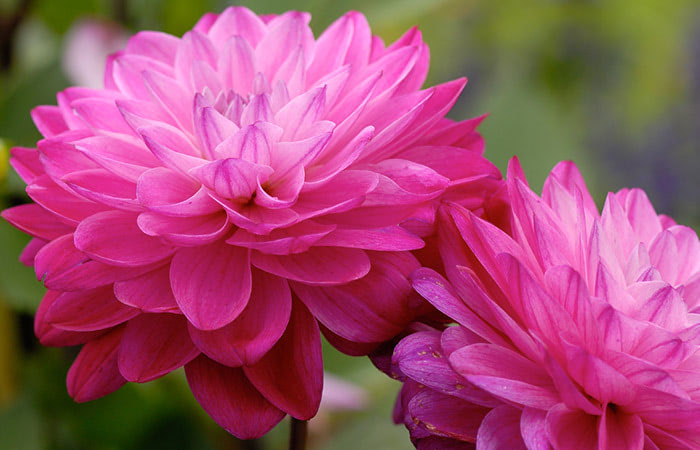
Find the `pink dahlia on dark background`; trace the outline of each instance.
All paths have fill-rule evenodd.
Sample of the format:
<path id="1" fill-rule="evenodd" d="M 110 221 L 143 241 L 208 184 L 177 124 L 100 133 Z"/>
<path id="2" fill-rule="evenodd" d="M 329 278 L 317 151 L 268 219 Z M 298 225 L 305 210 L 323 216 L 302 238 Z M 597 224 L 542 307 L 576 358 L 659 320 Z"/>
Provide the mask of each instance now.
<path id="1" fill-rule="evenodd" d="M 130 39 L 125 49 L 108 58 L 104 89 L 70 88 L 58 94 L 58 106 L 39 106 L 32 115 L 43 136 L 36 149 L 14 148 L 11 160 L 35 203 L 5 210 L 2 217 L 34 237 L 21 256 L 49 289 L 37 312 L 35 330 L 42 343 L 55 346 L 84 344 L 68 375 L 68 392 L 78 401 L 92 400 L 115 390 L 127 381 L 147 382 L 184 365 L 190 386 L 199 403 L 218 423 L 239 438 L 261 436 L 287 414 L 306 420 L 316 413 L 323 388 L 319 326 L 333 343 L 355 353 L 366 352 L 400 332 L 422 309 L 422 300 L 413 296 L 407 277 L 420 264 L 410 252 L 425 245 L 419 235 L 430 234 L 439 196 L 448 193 L 478 212 L 501 181 L 497 170 L 481 156 L 483 142 L 474 130 L 480 119 L 456 123 L 444 118 L 466 83 L 462 79 L 420 91 L 428 69 L 429 52 L 415 28 L 387 48 L 371 31 L 361 13 L 347 13 L 315 40 L 308 26 L 309 14 L 294 12 L 261 18 L 244 8 L 230 8 L 219 15 L 209 14 L 181 38 L 157 32 L 142 32 Z"/>
<path id="2" fill-rule="evenodd" d="M 449 281 L 429 269 L 421 269 L 412 276 L 417 291 L 458 324 L 440 331 L 427 328 L 404 339 L 394 351 L 394 367 L 405 382 L 395 409 L 395 420 L 406 423 L 418 448 L 551 449 L 675 449 L 700 448 L 700 246 L 696 232 L 656 213 L 642 190 L 632 189 L 609 194 L 600 215 L 575 165 L 561 162 L 547 178 L 541 199 L 530 190 L 515 159 L 509 168 L 508 193 L 512 209 L 511 236 L 458 206 L 450 207 L 440 232 L 442 253 Z"/>

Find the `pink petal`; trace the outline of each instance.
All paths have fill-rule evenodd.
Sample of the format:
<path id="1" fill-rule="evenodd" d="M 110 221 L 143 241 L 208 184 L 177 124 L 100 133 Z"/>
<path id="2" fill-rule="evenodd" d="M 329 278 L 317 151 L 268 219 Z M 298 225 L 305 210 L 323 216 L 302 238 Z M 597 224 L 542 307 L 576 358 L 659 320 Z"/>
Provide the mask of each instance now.
<path id="1" fill-rule="evenodd" d="M 42 105 L 34 108 L 31 112 L 32 118 L 40 133 L 45 137 L 49 138 L 68 130 L 68 128 L 62 116 L 60 109 L 55 106 L 46 106 Z"/>
<path id="2" fill-rule="evenodd" d="M 187 217 L 170 217 L 155 213 L 147 212 L 139 214 L 137 221 L 139 228 L 145 233 L 151 236 L 158 236 L 165 242 L 178 246 L 188 246 L 209 244 L 221 238 L 230 229 L 226 212 L 221 211 L 207 216 Z"/>
<path id="3" fill-rule="evenodd" d="M 234 135 L 240 128 L 213 108 L 208 106 L 195 108 L 194 126 L 197 137 L 206 156 L 210 159 L 214 159 L 215 149 L 219 144 L 230 136 Z M 196 95 L 201 96 L 201 94 Z"/>
<path id="4" fill-rule="evenodd" d="M 259 122 L 246 126 L 227 137 L 216 147 L 215 152 L 216 157 L 220 159 L 229 158 L 243 159 L 249 162 L 265 166 L 270 166 L 272 146 L 278 139 L 281 134 L 282 130 L 275 125 L 263 122 Z"/>
<path id="5" fill-rule="evenodd" d="M 112 265 L 130 267 L 141 266 L 157 262 L 170 257 L 174 250 L 171 246 L 164 244 L 157 238 L 146 235 L 138 227 L 136 223 L 136 215 L 119 211 L 108 211 L 93 215 L 81 223 L 75 231 L 74 238 L 76 247 L 94 259 Z"/>
<path id="6" fill-rule="evenodd" d="M 250 381 L 268 400 L 283 411 L 298 419 L 307 420 L 316 414 L 321 400 L 323 377 L 320 333 L 316 321 L 303 304 L 295 301 L 286 331 L 275 345 L 256 365 L 244 366 L 243 370 Z M 285 371 L 279 371 L 280 366 Z"/>
<path id="7" fill-rule="evenodd" d="M 127 53 L 140 55 L 157 60 L 169 65 L 173 64 L 179 41 L 176 37 L 166 33 L 154 31 L 142 31 L 137 33 L 130 38 L 126 47 Z"/>
<path id="8" fill-rule="evenodd" d="M 34 148 L 14 147 L 10 149 L 10 163 L 22 180 L 27 184 L 33 183 L 35 178 L 43 174 L 44 170 L 40 160 L 40 153 Z"/>
<path id="9" fill-rule="evenodd" d="M 63 293 L 52 303 L 45 316 L 45 320 L 54 327 L 70 331 L 78 331 L 83 332 L 101 330 L 112 327 L 133 318 L 140 314 L 139 310 L 120 303 L 115 297 L 111 285 L 100 288 Z"/>
<path id="10" fill-rule="evenodd" d="M 510 406 L 503 405 L 493 409 L 486 416 L 480 426 L 476 437 L 479 449 L 489 450 L 510 449 L 514 450 L 519 449 L 523 450 L 527 449 L 520 431 L 520 427 L 521 411 Z"/>
<path id="11" fill-rule="evenodd" d="M 187 320 L 180 315 L 166 314 L 142 314 L 127 323 L 119 346 L 118 361 L 119 370 L 123 377 L 132 382 L 146 382 L 157 378 L 186 364 L 195 358 L 200 353 L 190 339 L 187 330 Z"/>
<path id="12" fill-rule="evenodd" d="M 97 132 L 106 131 L 114 133 L 130 135 L 134 133 L 131 127 L 126 123 L 115 104 L 115 99 L 91 97 L 93 98 L 82 98 L 71 102 L 71 107 L 79 117 L 83 119 L 90 128 Z"/>
<path id="13" fill-rule="evenodd" d="M 76 225 L 81 221 L 93 214 L 108 210 L 107 206 L 87 200 L 80 196 L 57 184 L 46 175 L 43 175 L 34 179 L 34 183 L 28 186 L 26 189 L 27 194 L 38 204 L 60 217 L 62 222 L 69 223 Z"/>
<path id="14" fill-rule="evenodd" d="M 68 392 L 75 401 L 82 403 L 102 397 L 120 388 L 126 381 L 121 375 L 117 367 L 117 353 L 123 330 L 120 326 L 101 337 L 92 340 L 85 344 L 73 363 L 67 375 L 67 384 Z"/>
<path id="15" fill-rule="evenodd" d="M 142 137 L 146 145 L 159 160 L 166 166 L 174 170 L 179 171 L 186 175 L 188 170 L 205 163 L 198 151 L 193 146 L 177 129 L 163 124 L 140 127 L 138 130 Z"/>
<path id="16" fill-rule="evenodd" d="M 251 439 L 259 437 L 265 434 L 285 416 L 283 412 L 266 400 L 248 380 L 241 369 L 223 366 L 202 355 L 185 366 L 185 370 L 190 388 L 194 396 L 207 413 L 221 426 L 236 437 L 243 439 Z"/>
<path id="17" fill-rule="evenodd" d="M 114 283 L 114 294 L 119 301 L 129 306 L 140 309 L 144 312 L 150 312 L 159 313 L 166 312 L 179 313 L 180 311 L 170 287 L 169 266 L 167 265 L 142 275 Z"/>
<path id="18" fill-rule="evenodd" d="M 137 197 L 140 203 L 150 210 L 171 216 L 177 217 L 209 214 L 221 210 L 221 206 L 209 196 L 201 185 L 190 178 L 163 167 L 157 167 L 144 172 L 138 180 Z"/>
<path id="19" fill-rule="evenodd" d="M 172 290 L 180 309 L 194 326 L 203 330 L 211 330 L 220 328 L 230 323 L 241 313 L 248 303 L 251 291 L 250 255 L 248 250 L 224 244 L 219 242 L 204 247 L 180 248 L 172 259 L 170 274 Z"/>
<path id="20" fill-rule="evenodd" d="M 88 157 L 106 169 L 118 176 L 132 182 L 136 182 L 141 174 L 149 168 L 160 164 L 158 160 L 145 148 L 123 140 L 107 136 L 95 136 L 83 139 L 75 143 L 76 149 L 80 150 Z"/>
<path id="21" fill-rule="evenodd" d="M 547 397 L 553 397 L 556 393 L 548 374 L 541 366 L 513 351 L 496 345 L 483 343 L 476 343 L 455 351 L 449 355 L 450 363 L 457 373 L 465 377 L 473 375 L 493 377 L 517 381 L 541 388 L 547 392 Z"/>
<path id="22" fill-rule="evenodd" d="M 254 252 L 252 256 L 252 263 L 260 269 L 274 274 L 281 277 L 315 286 L 329 286 L 347 283 L 362 278 L 370 271 L 370 259 L 364 251 L 355 249 L 324 247 L 313 247 L 304 253 L 288 255 L 269 255 L 258 252 Z"/>
<path id="23" fill-rule="evenodd" d="M 252 291 L 248 304 L 239 317 L 229 324 L 217 330 L 203 331 L 190 325 L 189 331 L 192 339 L 199 349 L 211 358 L 222 364 L 233 367 L 256 364 L 281 337 L 288 324 L 292 305 L 290 290 L 287 281 L 258 270 L 252 270 L 252 282 L 255 287 Z"/>
<path id="24" fill-rule="evenodd" d="M 69 186 L 77 193 L 88 200 L 89 200 L 121 210 L 130 211 L 139 211 L 143 209 L 138 203 L 136 199 L 136 186 L 134 183 L 124 179 L 104 169 L 89 169 L 70 173 L 60 180 Z"/>

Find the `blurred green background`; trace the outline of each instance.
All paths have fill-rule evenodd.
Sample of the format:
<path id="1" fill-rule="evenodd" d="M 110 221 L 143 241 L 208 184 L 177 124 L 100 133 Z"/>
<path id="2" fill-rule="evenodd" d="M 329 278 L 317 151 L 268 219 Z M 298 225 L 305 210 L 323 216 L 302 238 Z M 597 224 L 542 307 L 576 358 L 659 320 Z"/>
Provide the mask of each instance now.
<path id="1" fill-rule="evenodd" d="M 466 75 L 471 80 L 451 115 L 455 120 L 490 112 L 481 129 L 487 141 L 486 155 L 502 168 L 513 154 L 518 154 L 533 187 L 539 189 L 546 174 L 557 161 L 571 158 L 579 164 L 598 202 L 607 191 L 635 185 L 645 189 L 658 210 L 696 228 L 700 222 L 700 153 L 700 3 L 696 0 L 497 0 L 355 0 L 259 0 L 240 2 L 260 13 L 279 13 L 289 9 L 310 10 L 316 35 L 347 9 L 365 12 L 374 32 L 390 43 L 413 25 L 419 25 L 432 51 L 430 85 Z M 144 385 L 128 385 L 104 399 L 81 405 L 73 403 L 65 391 L 65 374 L 77 350 L 40 347 L 32 334 L 32 315 L 43 292 L 31 271 L 16 261 L 28 238 L 0 220 L 0 449 L 284 449 L 288 424 L 283 423 L 260 442 L 240 443 L 218 428 L 194 402 L 181 371 Z M 220 11 L 232 2 L 213 0 L 131 0 L 0 0 L 0 209 L 26 201 L 22 183 L 7 167 L 8 148 L 15 145 L 33 146 L 39 137 L 28 111 L 38 104 L 54 104 L 56 91 L 77 82 L 65 65 L 66 48 L 79 20 L 96 19 L 114 35 L 152 28 L 181 36 L 206 11 Z M 326 348 L 324 355 L 327 370 L 365 389 L 368 406 L 362 411 L 327 412 L 311 423 L 310 449 L 411 449 L 404 429 L 391 425 L 390 412 L 398 385 L 375 371 L 366 359 L 348 358 Z"/>

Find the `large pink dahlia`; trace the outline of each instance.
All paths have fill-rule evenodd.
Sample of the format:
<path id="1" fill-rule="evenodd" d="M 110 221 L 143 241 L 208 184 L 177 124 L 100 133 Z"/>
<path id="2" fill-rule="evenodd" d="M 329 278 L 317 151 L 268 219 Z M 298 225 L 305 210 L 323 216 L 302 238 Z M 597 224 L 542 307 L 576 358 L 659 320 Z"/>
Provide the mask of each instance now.
<path id="1" fill-rule="evenodd" d="M 70 88 L 58 94 L 58 106 L 40 106 L 33 111 L 33 119 L 44 136 L 36 149 L 14 148 L 11 163 L 28 185 L 27 192 L 36 203 L 7 209 L 2 217 L 34 237 L 21 257 L 49 288 L 36 316 L 36 333 L 44 345 L 84 345 L 68 374 L 68 392 L 78 401 L 94 400 L 129 382 L 150 381 L 184 365 L 190 386 L 199 403 L 220 425 L 241 438 L 263 435 L 286 414 L 306 420 L 316 413 L 323 388 L 319 325 L 334 343 L 358 353 L 396 335 L 419 311 L 406 276 L 420 265 L 410 251 L 424 246 L 417 233 L 429 234 L 438 197 L 449 191 L 471 209 L 479 210 L 500 181 L 497 170 L 481 156 L 482 140 L 474 130 L 480 120 L 456 123 L 444 118 L 466 83 L 463 79 L 420 91 L 428 68 L 429 51 L 415 28 L 389 47 L 371 33 L 363 15 L 348 12 L 315 40 L 308 26 L 309 14 L 295 12 L 261 18 L 244 8 L 231 8 L 218 15 L 207 15 L 181 39 L 158 32 L 142 32 L 130 39 L 126 48 L 108 59 L 104 89 Z"/>
<path id="2" fill-rule="evenodd" d="M 458 206 L 451 207 L 441 231 L 441 250 L 450 282 L 428 269 L 419 269 L 413 276 L 413 287 L 458 324 L 442 330 L 427 329 L 408 336 L 396 348 L 393 359 L 398 375 L 405 381 L 396 409 L 396 420 L 406 423 L 418 448 L 549 449 L 700 449 L 700 243 L 695 231 L 656 214 L 644 193 L 636 188 L 609 194 L 601 215 L 597 210 L 575 165 L 561 162 L 547 179 L 541 199 L 530 190 L 515 160 L 509 169 L 508 192 L 512 210 L 510 236 Z"/>

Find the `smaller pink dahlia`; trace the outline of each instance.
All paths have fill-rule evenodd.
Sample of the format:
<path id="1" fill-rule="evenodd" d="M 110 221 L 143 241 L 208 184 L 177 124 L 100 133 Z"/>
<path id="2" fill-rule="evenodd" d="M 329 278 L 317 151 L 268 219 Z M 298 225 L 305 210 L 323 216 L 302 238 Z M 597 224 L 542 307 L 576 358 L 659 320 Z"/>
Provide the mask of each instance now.
<path id="1" fill-rule="evenodd" d="M 555 167 L 545 183 L 542 198 L 531 192 L 516 160 L 511 161 L 507 184 L 511 210 L 511 236 L 459 206 L 448 207 L 440 228 L 440 248 L 449 281 L 430 269 L 420 269 L 412 275 L 414 288 L 458 325 L 441 330 L 429 329 L 409 335 L 396 347 L 393 357 L 394 368 L 404 383 L 395 412 L 395 420 L 405 423 L 417 448 L 544 449 L 700 449 L 700 242 L 694 230 L 677 224 L 667 216 L 657 215 L 642 190 L 626 189 L 608 195 L 603 211 L 599 214 L 575 165 L 566 161 Z"/>
<path id="2" fill-rule="evenodd" d="M 428 69 L 429 51 L 416 28 L 388 47 L 371 32 L 364 15 L 347 13 L 315 39 L 308 25 L 310 15 L 299 12 L 259 17 L 246 8 L 229 8 L 219 15 L 209 14 L 181 38 L 157 32 L 142 32 L 131 38 L 125 49 L 108 58 L 103 89 L 70 88 L 58 94 L 58 105 L 34 108 L 33 119 L 45 138 L 34 148 L 13 148 L 11 161 L 35 203 L 5 210 L 2 217 L 34 237 L 21 256 L 49 289 L 36 314 L 35 332 L 45 346 L 84 345 L 68 374 L 68 392 L 78 401 L 92 400 L 116 390 L 126 382 L 147 382 L 184 366 L 193 395 L 216 422 L 238 437 L 251 438 L 264 434 L 287 414 L 303 421 L 315 415 L 322 395 L 321 332 L 346 353 L 365 354 L 402 330 L 426 304 L 412 290 L 407 276 L 420 265 L 412 251 L 425 246 L 421 237 L 430 234 L 439 197 L 455 195 L 470 209 L 479 210 L 502 182 L 496 168 L 481 156 L 484 142 L 475 130 L 480 118 L 457 123 L 445 118 L 466 83 L 464 79 L 421 90 Z"/>

